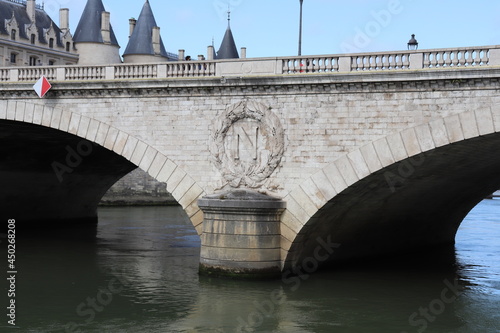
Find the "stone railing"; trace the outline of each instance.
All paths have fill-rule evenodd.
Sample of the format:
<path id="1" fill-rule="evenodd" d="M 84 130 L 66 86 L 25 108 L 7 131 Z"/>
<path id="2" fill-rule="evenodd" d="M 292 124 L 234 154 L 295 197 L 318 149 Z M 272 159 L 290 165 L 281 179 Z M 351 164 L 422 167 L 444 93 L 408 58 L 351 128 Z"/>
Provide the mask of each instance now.
<path id="1" fill-rule="evenodd" d="M 0 82 L 34 82 L 44 75 L 47 79 L 57 81 L 133 80 L 202 77 L 210 77 L 272 75 L 358 73 L 364 72 L 451 69 L 500 66 L 500 46 L 480 47 L 375 53 L 314 56 L 239 59 L 208 61 L 175 61 L 157 64 L 124 64 L 103 66 L 29 67 L 12 67 L 0 68 Z"/>

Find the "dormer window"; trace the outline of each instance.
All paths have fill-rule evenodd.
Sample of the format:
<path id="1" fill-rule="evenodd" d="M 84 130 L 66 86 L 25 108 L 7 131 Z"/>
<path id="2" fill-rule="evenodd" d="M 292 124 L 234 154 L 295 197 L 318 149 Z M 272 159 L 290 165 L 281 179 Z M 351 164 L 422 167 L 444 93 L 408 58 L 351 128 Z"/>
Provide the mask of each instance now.
<path id="1" fill-rule="evenodd" d="M 17 31 L 14 29 L 12 29 L 11 32 L 11 40 L 16 40 Z"/>
<path id="2" fill-rule="evenodd" d="M 67 42 L 66 45 L 66 51 L 69 52 L 70 52 L 71 47 L 71 43 L 69 42 Z"/>
<path id="3" fill-rule="evenodd" d="M 36 36 L 35 34 L 31 34 L 30 40 L 32 45 L 34 45 L 36 41 Z"/>
<path id="4" fill-rule="evenodd" d="M 54 46 L 54 38 L 50 38 L 49 41 L 49 48 L 53 48 Z"/>

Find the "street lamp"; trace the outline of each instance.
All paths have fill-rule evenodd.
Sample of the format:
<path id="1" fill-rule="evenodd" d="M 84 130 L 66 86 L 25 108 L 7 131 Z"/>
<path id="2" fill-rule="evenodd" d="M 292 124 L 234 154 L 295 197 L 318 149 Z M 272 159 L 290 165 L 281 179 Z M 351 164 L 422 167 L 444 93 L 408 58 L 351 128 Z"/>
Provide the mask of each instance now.
<path id="1" fill-rule="evenodd" d="M 300 4 L 300 16 L 299 33 L 299 41 L 298 56 L 301 56 L 302 54 L 302 23 L 303 5 L 303 0 L 299 0 Z"/>
<path id="2" fill-rule="evenodd" d="M 409 41 L 407 45 L 408 45 L 408 50 L 417 50 L 418 48 L 418 43 L 416 39 L 415 38 L 415 34 L 412 34 L 411 37 L 412 37 Z"/>

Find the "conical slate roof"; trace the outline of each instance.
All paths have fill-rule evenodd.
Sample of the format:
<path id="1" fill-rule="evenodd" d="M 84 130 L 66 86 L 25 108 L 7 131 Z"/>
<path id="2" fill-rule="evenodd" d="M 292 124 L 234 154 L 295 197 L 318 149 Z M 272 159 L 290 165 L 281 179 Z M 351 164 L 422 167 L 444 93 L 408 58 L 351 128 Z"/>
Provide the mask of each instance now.
<path id="1" fill-rule="evenodd" d="M 106 11 L 103 4 L 101 0 L 88 0 L 83 13 L 80 20 L 73 37 L 75 43 L 83 42 L 104 43 L 102 36 L 101 30 L 102 22 L 102 13 Z M 110 27 L 110 36 L 112 45 L 119 45 L 115 35 L 112 27 Z"/>
<path id="2" fill-rule="evenodd" d="M 237 49 L 232 32 L 229 25 L 225 33 L 225 35 L 220 47 L 217 53 L 217 59 L 232 59 L 239 58 L 239 55 Z"/>
<path id="3" fill-rule="evenodd" d="M 153 39 L 152 32 L 154 27 L 157 27 L 156 21 L 152 10 L 148 0 L 147 0 L 143 7 L 132 34 L 130 37 L 127 47 L 123 55 L 156 55 L 153 46 Z M 168 57 L 167 52 L 160 36 L 160 55 L 164 57 Z"/>

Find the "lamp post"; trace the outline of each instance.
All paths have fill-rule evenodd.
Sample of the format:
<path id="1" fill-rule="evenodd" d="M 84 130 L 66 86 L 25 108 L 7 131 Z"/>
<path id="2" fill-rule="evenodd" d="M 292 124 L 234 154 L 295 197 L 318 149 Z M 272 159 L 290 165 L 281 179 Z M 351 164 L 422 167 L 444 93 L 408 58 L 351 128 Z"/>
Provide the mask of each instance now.
<path id="1" fill-rule="evenodd" d="M 303 5 L 303 0 L 299 0 L 300 4 L 300 16 L 299 33 L 299 41 L 298 52 L 298 56 L 301 56 L 302 54 L 302 23 Z"/>
<path id="2" fill-rule="evenodd" d="M 416 39 L 415 38 L 415 34 L 412 34 L 411 37 L 412 37 L 409 41 L 407 45 L 408 45 L 408 50 L 417 50 L 418 48 L 418 43 Z"/>

